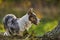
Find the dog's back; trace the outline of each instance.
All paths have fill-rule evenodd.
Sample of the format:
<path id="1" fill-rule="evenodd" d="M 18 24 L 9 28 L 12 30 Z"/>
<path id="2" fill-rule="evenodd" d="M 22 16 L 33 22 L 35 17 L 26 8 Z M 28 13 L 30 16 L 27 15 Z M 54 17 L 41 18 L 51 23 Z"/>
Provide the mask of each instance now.
<path id="1" fill-rule="evenodd" d="M 3 18 L 3 22 L 5 30 L 9 32 L 10 34 L 14 34 L 15 33 L 13 32 L 18 33 L 19 29 L 19 26 L 18 25 L 16 16 L 12 14 L 8 14 Z M 6 31 L 5 34 L 3 35 L 8 35 L 6 33 L 7 33 Z"/>
<path id="2" fill-rule="evenodd" d="M 3 19 L 4 28 L 6 29 L 8 25 L 6 25 L 10 22 L 11 22 L 12 19 L 16 19 L 15 15 L 11 14 L 7 14 Z"/>

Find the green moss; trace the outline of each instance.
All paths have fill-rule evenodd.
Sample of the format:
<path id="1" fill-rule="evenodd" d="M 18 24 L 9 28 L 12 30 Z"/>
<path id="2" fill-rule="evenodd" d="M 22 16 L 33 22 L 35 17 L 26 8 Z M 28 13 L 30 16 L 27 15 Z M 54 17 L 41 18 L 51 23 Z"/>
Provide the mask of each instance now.
<path id="1" fill-rule="evenodd" d="M 40 36 L 46 33 L 47 32 L 52 30 L 57 26 L 58 22 L 57 20 L 51 20 L 53 21 L 48 22 L 50 21 L 43 21 L 45 22 L 41 21 L 37 26 L 33 25 L 32 26 L 29 31 L 31 34 L 33 30 L 35 32 L 33 33 L 37 36 Z"/>

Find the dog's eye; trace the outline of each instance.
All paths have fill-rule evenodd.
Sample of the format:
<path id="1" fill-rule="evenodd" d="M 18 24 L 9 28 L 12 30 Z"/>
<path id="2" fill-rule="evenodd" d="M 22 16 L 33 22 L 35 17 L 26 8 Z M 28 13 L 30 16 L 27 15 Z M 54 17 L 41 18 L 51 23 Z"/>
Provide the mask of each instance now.
<path id="1" fill-rule="evenodd" d="M 31 17 L 31 20 L 33 21 L 37 20 L 35 18 Z"/>
<path id="2" fill-rule="evenodd" d="M 33 16 L 32 18 L 31 16 L 31 20 L 34 20 Z"/>
<path id="3" fill-rule="evenodd" d="M 37 20 L 35 18 L 32 20 Z"/>

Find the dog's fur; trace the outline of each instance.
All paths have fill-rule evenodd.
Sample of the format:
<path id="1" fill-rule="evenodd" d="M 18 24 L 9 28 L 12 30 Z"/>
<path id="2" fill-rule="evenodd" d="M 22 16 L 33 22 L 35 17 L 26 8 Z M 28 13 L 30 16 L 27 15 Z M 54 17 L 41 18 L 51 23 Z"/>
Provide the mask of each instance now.
<path id="1" fill-rule="evenodd" d="M 31 8 L 27 13 L 26 15 L 25 15 L 21 18 L 17 18 L 15 15 L 11 14 L 7 14 L 3 19 L 4 27 L 6 30 L 7 31 L 3 34 L 7 36 L 12 35 L 22 34 L 23 31 L 24 33 L 24 31 L 29 29 L 31 27 L 32 23 L 36 25 L 39 23 L 39 18 L 36 17 L 36 15 L 32 10 Z"/>

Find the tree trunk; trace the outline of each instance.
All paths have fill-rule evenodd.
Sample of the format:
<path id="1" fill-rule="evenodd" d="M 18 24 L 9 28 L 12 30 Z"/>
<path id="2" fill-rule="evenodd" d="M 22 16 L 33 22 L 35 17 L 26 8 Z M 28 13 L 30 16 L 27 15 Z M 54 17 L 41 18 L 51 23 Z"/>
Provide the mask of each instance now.
<path id="1" fill-rule="evenodd" d="M 42 40 L 60 40 L 60 20 L 56 28 L 52 30 L 52 31 L 47 33 L 42 36 Z"/>

